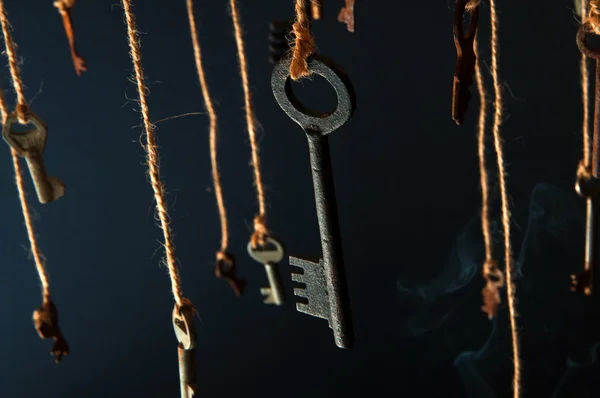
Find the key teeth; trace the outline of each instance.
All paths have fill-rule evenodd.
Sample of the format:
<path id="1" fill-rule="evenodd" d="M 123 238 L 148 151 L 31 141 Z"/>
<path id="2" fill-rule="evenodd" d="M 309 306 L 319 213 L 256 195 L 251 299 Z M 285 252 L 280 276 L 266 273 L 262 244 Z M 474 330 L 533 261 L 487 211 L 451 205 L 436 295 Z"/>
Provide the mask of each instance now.
<path id="1" fill-rule="evenodd" d="M 310 312 L 310 308 L 308 304 L 300 303 L 296 303 L 296 308 L 298 312 L 301 312 L 312 316 L 313 314 Z"/>
<path id="2" fill-rule="evenodd" d="M 294 294 L 295 296 L 308 299 L 308 294 L 307 296 L 306 288 L 296 287 L 298 288 L 294 288 Z"/>

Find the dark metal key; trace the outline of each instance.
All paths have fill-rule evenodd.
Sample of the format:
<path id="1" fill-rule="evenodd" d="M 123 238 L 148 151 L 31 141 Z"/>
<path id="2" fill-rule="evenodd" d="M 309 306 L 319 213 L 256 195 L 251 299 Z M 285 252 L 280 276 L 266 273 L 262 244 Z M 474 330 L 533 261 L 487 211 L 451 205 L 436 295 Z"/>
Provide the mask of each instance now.
<path id="1" fill-rule="evenodd" d="M 600 51 L 590 48 L 587 41 L 587 36 L 594 33 L 590 23 L 584 23 L 580 28 L 577 35 L 577 43 L 580 51 L 588 57 L 596 60 L 595 107 L 592 152 L 592 163 L 583 175 L 578 176 L 575 188 L 577 193 L 586 199 L 586 234 L 585 253 L 584 272 L 576 275 L 571 275 L 571 290 L 581 292 L 588 296 L 593 294 L 594 289 L 595 269 L 598 265 L 598 258 L 595 251 L 600 243 L 600 235 L 597 230 L 597 219 L 599 210 L 600 190 Z"/>
<path id="2" fill-rule="evenodd" d="M 332 113 L 323 113 L 306 108 L 293 93 L 289 76 L 290 59 L 283 59 L 274 69 L 271 82 L 274 95 L 280 106 L 289 117 L 302 127 L 308 139 L 315 198 L 323 258 L 316 263 L 290 256 L 290 264 L 302 268 L 304 274 L 292 274 L 292 280 L 306 284 L 306 288 L 295 289 L 295 295 L 308 299 L 308 303 L 297 303 L 297 310 L 313 316 L 327 319 L 333 331 L 336 345 L 341 348 L 350 348 L 353 344 L 354 336 L 344 270 L 343 257 L 329 147 L 328 135 L 346 123 L 352 116 L 355 106 L 354 92 L 351 83 L 343 72 L 330 61 L 320 56 L 314 56 L 308 60 L 308 70 L 325 78 L 335 89 L 338 99 L 337 109 Z"/>

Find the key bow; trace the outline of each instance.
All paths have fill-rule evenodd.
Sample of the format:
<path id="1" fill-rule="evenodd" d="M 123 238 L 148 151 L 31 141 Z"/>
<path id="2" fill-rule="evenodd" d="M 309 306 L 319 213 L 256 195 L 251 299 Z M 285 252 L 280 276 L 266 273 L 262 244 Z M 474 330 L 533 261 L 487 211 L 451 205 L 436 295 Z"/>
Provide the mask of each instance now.
<path id="1" fill-rule="evenodd" d="M 313 55 L 307 61 L 309 71 L 323 77 L 335 90 L 338 101 L 336 109 L 331 113 L 325 113 L 313 110 L 307 107 L 298 100 L 293 91 L 289 71 L 291 58 L 284 59 L 275 66 L 271 80 L 272 90 L 279 105 L 290 118 L 302 127 L 307 134 L 312 135 L 324 136 L 334 131 L 343 125 L 351 118 L 355 108 L 355 96 L 353 87 L 345 73 L 330 60 L 320 55 Z"/>

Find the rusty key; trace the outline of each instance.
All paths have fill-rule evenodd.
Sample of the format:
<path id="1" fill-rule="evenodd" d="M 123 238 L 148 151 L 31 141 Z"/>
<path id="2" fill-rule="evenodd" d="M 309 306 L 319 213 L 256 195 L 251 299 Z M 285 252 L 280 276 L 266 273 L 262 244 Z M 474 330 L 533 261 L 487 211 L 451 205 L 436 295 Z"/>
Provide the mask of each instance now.
<path id="1" fill-rule="evenodd" d="M 59 363 L 65 355 L 68 355 L 69 351 L 69 347 L 59 327 L 58 320 L 58 312 L 53 302 L 49 299 L 44 301 L 41 308 L 33 312 L 33 318 L 36 329 L 39 335 L 43 339 L 53 339 L 54 343 L 51 352 L 51 354 L 55 356 L 55 362 Z"/>
<path id="2" fill-rule="evenodd" d="M 77 75 L 81 76 L 83 72 L 87 71 L 87 65 L 85 60 L 79 54 L 76 48 L 75 41 L 75 35 L 72 20 L 72 9 L 75 4 L 75 0 L 59 0 L 54 2 L 54 5 L 58 10 L 62 18 L 64 27 L 66 33 L 75 70 Z"/>
<path id="3" fill-rule="evenodd" d="M 289 76 L 290 58 L 282 60 L 274 69 L 271 81 L 273 93 L 278 103 L 285 113 L 303 129 L 308 140 L 317 215 L 321 239 L 322 259 L 315 263 L 290 256 L 290 264 L 304 269 L 304 273 L 292 275 L 294 281 L 306 284 L 306 289 L 295 289 L 295 295 L 309 299 L 307 304 L 298 302 L 297 310 L 310 315 L 327 319 L 333 332 L 336 345 L 341 348 L 349 348 L 353 345 L 354 339 L 349 300 L 345 278 L 342 248 L 329 147 L 328 135 L 342 126 L 351 118 L 355 107 L 354 91 L 348 78 L 338 67 L 324 57 L 316 55 L 308 59 L 308 66 L 310 71 L 323 77 L 331 84 L 338 96 L 337 109 L 332 113 L 323 113 L 306 108 L 295 96 L 292 89 Z"/>
<path id="4" fill-rule="evenodd" d="M 236 268 L 234 259 L 229 255 L 224 254 L 220 254 L 217 259 L 215 270 L 215 274 L 218 278 L 223 279 L 228 282 L 234 292 L 236 296 L 242 296 L 245 285 L 245 280 L 238 278 L 236 272 Z"/>
<path id="5" fill-rule="evenodd" d="M 178 356 L 180 379 L 180 384 L 181 398 L 193 398 L 197 393 L 195 357 L 195 353 L 196 329 L 193 320 L 194 310 L 189 300 L 181 308 L 176 304 L 173 310 L 172 318 L 174 330 L 178 341 Z"/>
<path id="6" fill-rule="evenodd" d="M 571 290 L 581 292 L 588 296 L 593 294 L 594 288 L 595 270 L 598 260 L 595 251 L 600 243 L 600 236 L 597 232 L 598 207 L 600 198 L 600 51 L 590 48 L 587 42 L 587 35 L 594 33 L 589 23 L 584 23 L 579 29 L 577 35 L 577 44 L 581 52 L 588 57 L 596 60 L 595 105 L 592 152 L 592 164 L 588 171 L 589 176 L 578 176 L 575 188 L 577 193 L 586 199 L 586 234 L 584 272 L 571 276 Z"/>
<path id="7" fill-rule="evenodd" d="M 65 187 L 63 182 L 57 178 L 48 176 L 42 154 L 46 146 L 47 134 L 47 126 L 38 116 L 31 112 L 28 112 L 28 122 L 33 125 L 33 129 L 23 132 L 17 132 L 13 130 L 13 124 L 20 124 L 16 113 L 10 114 L 6 119 L 2 133 L 3 138 L 7 143 L 20 157 L 25 157 L 35 188 L 40 203 L 49 203 L 62 197 L 65 192 Z"/>
<path id="8" fill-rule="evenodd" d="M 453 86 L 452 109 L 452 119 L 460 126 L 463 122 L 468 106 L 471 97 L 470 88 L 473 83 L 473 75 L 475 71 L 476 55 L 474 47 L 474 41 L 476 36 L 479 16 L 479 5 L 475 5 L 470 11 L 470 16 L 467 35 L 464 35 L 463 24 L 466 6 L 469 0 L 457 0 L 454 18 L 453 33 L 454 31 L 454 41 L 457 53 L 457 61 L 454 75 Z"/>

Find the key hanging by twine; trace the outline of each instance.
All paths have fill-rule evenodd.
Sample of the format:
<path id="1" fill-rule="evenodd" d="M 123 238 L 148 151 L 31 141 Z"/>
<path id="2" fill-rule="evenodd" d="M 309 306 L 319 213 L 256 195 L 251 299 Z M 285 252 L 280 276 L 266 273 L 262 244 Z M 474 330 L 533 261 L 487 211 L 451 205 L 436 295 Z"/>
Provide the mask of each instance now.
<path id="1" fill-rule="evenodd" d="M 230 4 L 237 47 L 240 72 L 244 94 L 246 121 L 252 155 L 252 164 L 254 172 L 254 180 L 257 193 L 257 197 L 259 208 L 259 213 L 254 219 L 254 232 L 251 238 L 252 247 L 264 246 L 268 235 L 265 192 L 262 177 L 258 145 L 256 137 L 256 121 L 251 96 L 245 47 L 237 2 L 236 0 L 230 0 Z"/>
<path id="2" fill-rule="evenodd" d="M 195 19 L 193 0 L 186 0 L 187 11 L 194 53 L 196 68 L 206 109 L 209 116 L 209 140 L 212 176 L 221 228 L 221 244 L 220 249 L 216 254 L 216 262 L 215 270 L 216 276 L 224 279 L 228 281 L 237 296 L 241 296 L 243 289 L 244 281 L 236 277 L 234 258 L 228 252 L 229 238 L 227 214 L 223 194 L 222 184 L 218 166 L 217 153 L 217 143 L 218 121 L 216 112 L 209 89 L 203 64 L 201 48 Z"/>
<path id="3" fill-rule="evenodd" d="M 55 362 L 59 363 L 69 352 L 69 347 L 60 329 L 58 321 L 58 311 L 51 298 L 49 277 L 46 268 L 44 258 L 38 243 L 24 185 L 23 174 L 19 161 L 19 156 L 16 150 L 11 147 L 11 153 L 15 175 L 15 181 L 30 245 L 30 249 L 41 284 L 43 301 L 41 307 L 33 312 L 33 321 L 40 338 L 45 339 L 51 338 L 55 341 L 50 352 L 55 358 Z M 17 94 L 18 103 L 16 111 L 21 123 L 27 124 L 29 110 L 24 96 L 23 85 L 17 61 L 15 46 L 10 30 L 10 24 L 3 0 L 0 0 L 0 21 L 2 28 L 12 81 L 14 89 Z M 0 117 L 4 125 L 9 115 L 3 91 L 0 89 Z"/>
<path id="4" fill-rule="evenodd" d="M 74 67 L 77 75 L 81 76 L 83 72 L 87 71 L 87 65 L 85 60 L 79 54 L 76 48 L 75 41 L 75 34 L 72 21 L 72 10 L 75 5 L 75 0 L 56 0 L 53 4 L 57 9 L 62 18 L 64 28 L 69 44 Z"/>
<path id="5" fill-rule="evenodd" d="M 498 267 L 498 263 L 493 257 L 493 248 L 490 215 L 489 204 L 490 206 L 489 191 L 489 177 L 487 172 L 486 155 L 486 143 L 487 95 L 483 78 L 481 63 L 479 56 L 479 42 L 477 33 L 474 39 L 474 50 L 476 55 L 475 68 L 475 74 L 478 92 L 480 99 L 480 107 L 478 125 L 478 138 L 477 138 L 482 207 L 481 208 L 481 225 L 484 242 L 485 252 L 485 259 L 483 267 L 483 275 L 486 281 L 486 285 L 482 291 L 483 301 L 482 309 L 488 316 L 491 319 L 496 316 L 498 307 L 501 302 L 500 289 L 504 287 L 504 275 Z M 479 4 L 479 0 L 475 0 L 467 3 L 466 10 L 471 11 L 475 9 Z"/>
<path id="6" fill-rule="evenodd" d="M 520 345 L 518 333 L 516 302 L 516 287 L 514 281 L 514 266 L 511 239 L 511 212 L 510 212 L 506 178 L 507 174 L 504 163 L 503 145 L 501 135 L 501 127 L 503 115 L 503 97 L 502 84 L 499 77 L 499 68 L 498 64 L 499 52 L 499 40 L 498 36 L 499 24 L 497 12 L 496 0 L 490 0 L 491 44 L 491 71 L 495 98 L 494 102 L 493 133 L 494 145 L 497 157 L 498 176 L 501 196 L 501 214 L 504 237 L 504 244 L 505 278 L 507 289 L 507 297 L 509 312 L 513 357 L 513 363 L 514 371 L 512 384 L 513 390 L 513 398 L 519 398 L 521 393 L 521 379 L 522 367 L 520 355 Z M 486 266 L 490 269 L 494 269 L 493 263 Z"/>
<path id="7" fill-rule="evenodd" d="M 310 77 L 311 73 L 308 68 L 307 60 L 316 50 L 315 40 L 310 30 L 310 21 L 307 9 L 306 0 L 295 0 L 295 21 L 292 27 L 292 31 L 294 39 L 290 46 L 292 53 L 292 58 L 290 66 L 290 77 L 294 80 L 298 80 L 306 77 Z"/>
<path id="8" fill-rule="evenodd" d="M 122 0 L 126 22 L 130 55 L 134 69 L 134 75 L 137 88 L 144 129 L 145 141 L 142 145 L 146 153 L 148 171 L 156 205 L 156 209 L 164 239 L 165 259 L 163 260 L 167 266 L 171 282 L 171 288 L 176 304 L 179 309 L 192 304 L 183 295 L 180 277 L 175 254 L 175 247 L 169 221 L 168 208 L 165 196 L 164 186 L 160 177 L 159 156 L 155 133 L 155 127 L 150 120 L 147 98 L 148 90 L 145 81 L 141 57 L 140 41 L 137 27 L 130 0 Z"/>

